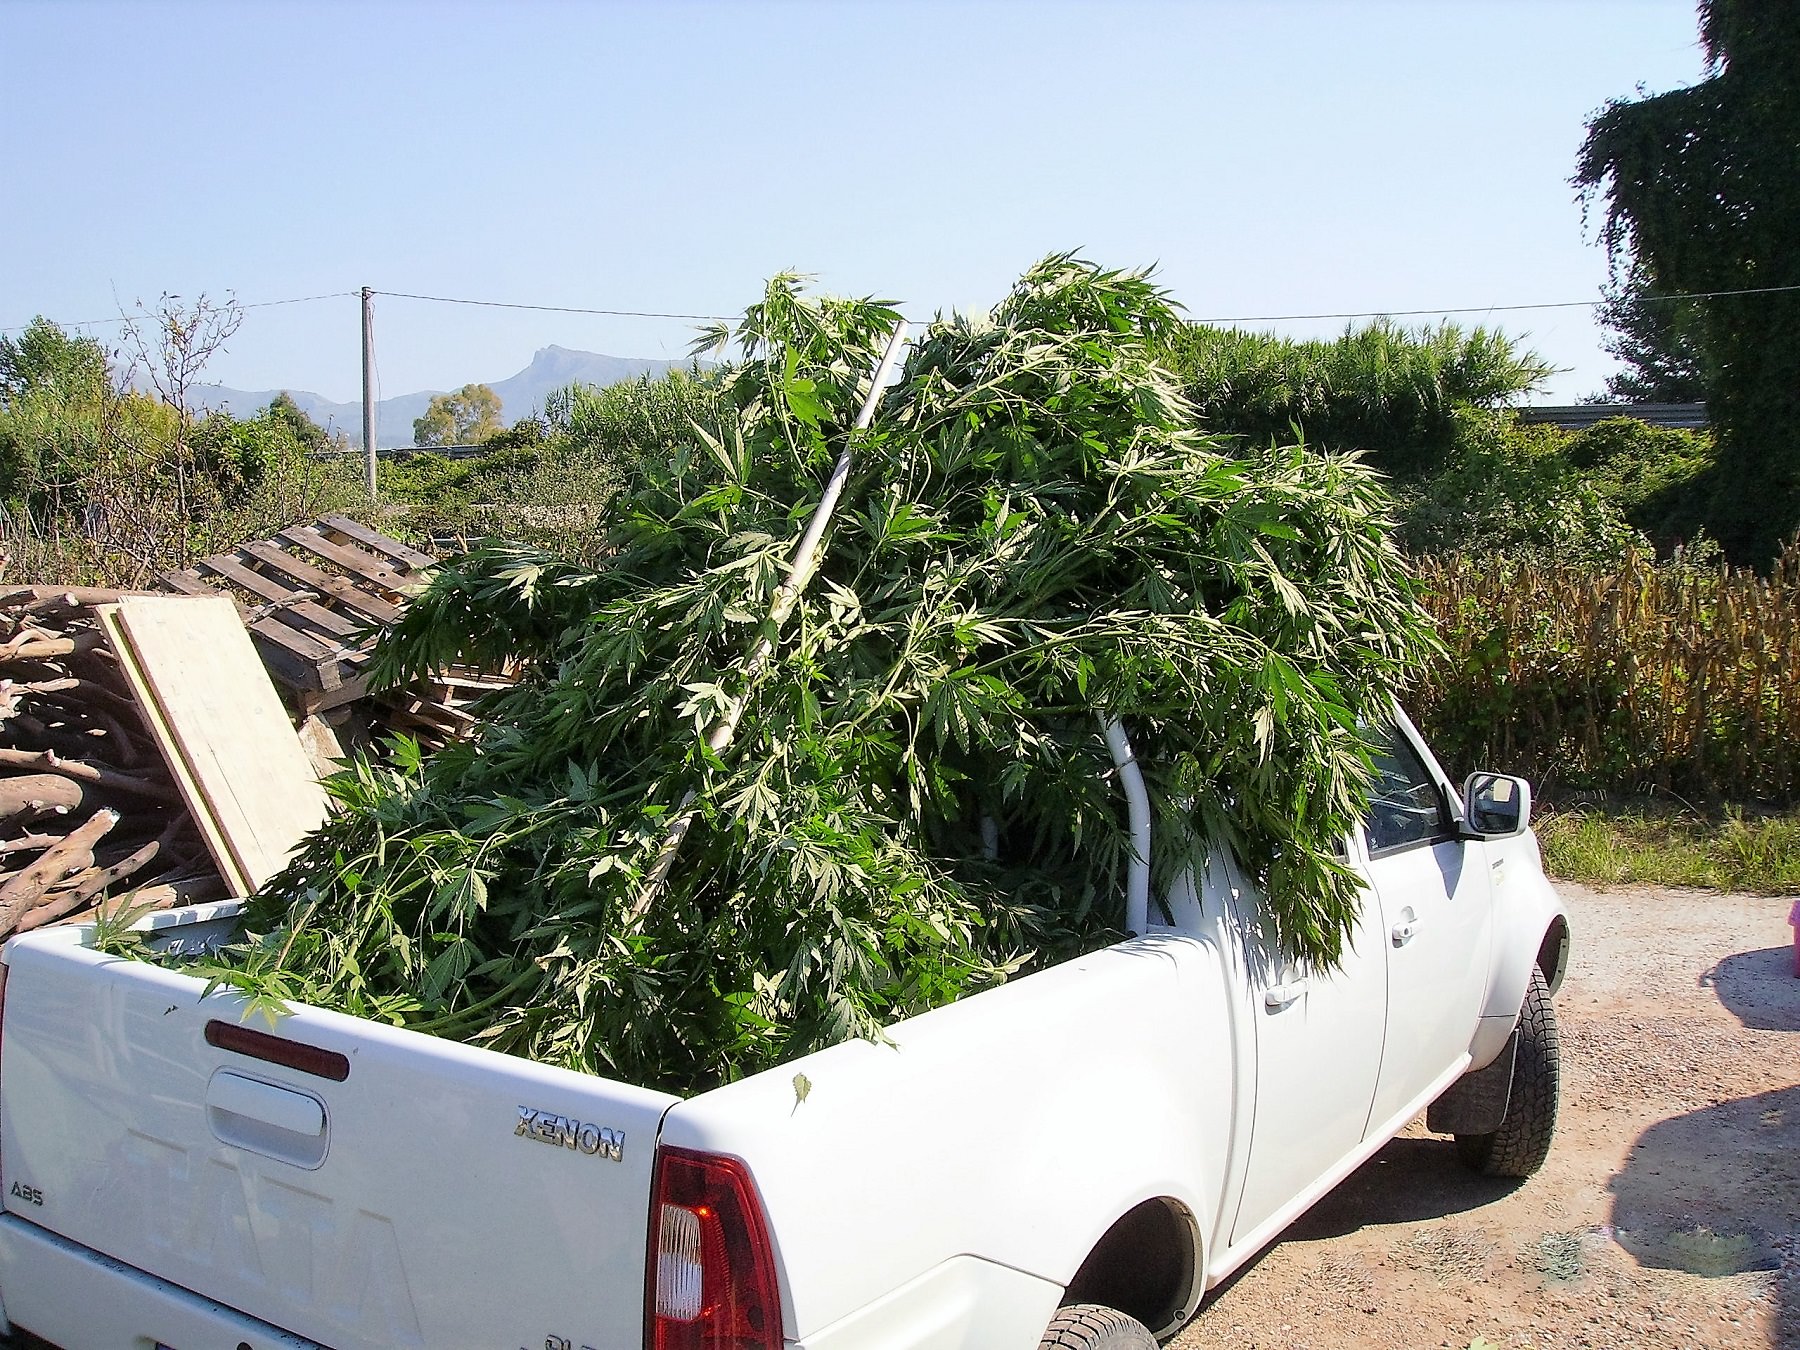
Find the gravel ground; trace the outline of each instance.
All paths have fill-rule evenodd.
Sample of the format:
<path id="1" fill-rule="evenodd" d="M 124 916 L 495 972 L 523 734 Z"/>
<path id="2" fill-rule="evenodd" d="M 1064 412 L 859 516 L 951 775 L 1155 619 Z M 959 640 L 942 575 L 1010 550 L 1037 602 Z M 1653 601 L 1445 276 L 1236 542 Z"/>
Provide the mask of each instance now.
<path id="1" fill-rule="evenodd" d="M 1640 888 L 1601 892 L 1563 883 L 1575 935 L 1570 971 L 1556 1001 L 1563 1043 L 1562 1103 L 1556 1141 L 1544 1170 L 1522 1185 L 1474 1178 L 1457 1165 L 1450 1140 L 1428 1134 L 1418 1119 L 1217 1294 L 1175 1345 L 1180 1350 L 1407 1350 L 1596 1350 L 1622 1348 L 1776 1347 L 1800 1350 L 1800 979 L 1794 978 L 1788 899 Z"/>

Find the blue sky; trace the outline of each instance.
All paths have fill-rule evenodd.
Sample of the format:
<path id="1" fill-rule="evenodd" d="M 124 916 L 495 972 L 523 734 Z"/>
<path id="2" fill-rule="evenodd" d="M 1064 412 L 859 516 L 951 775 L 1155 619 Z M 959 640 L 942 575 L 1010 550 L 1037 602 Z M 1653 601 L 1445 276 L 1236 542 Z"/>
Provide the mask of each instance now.
<path id="1" fill-rule="evenodd" d="M 612 309 L 735 314 L 785 267 L 816 273 L 824 290 L 900 299 L 909 314 L 989 304 L 1037 256 L 1071 247 L 1109 265 L 1159 265 L 1161 282 L 1199 319 L 1592 300 L 1606 270 L 1568 181 L 1587 118 L 1608 98 L 1691 83 L 1703 75 L 1691 0 L 1251 0 L 1144 3 L 894 0 L 739 3 L 221 4 L 0 3 L 5 205 L 0 217 L 0 326 L 107 318 L 165 291 L 264 302 L 374 286 L 377 290 Z M 449 306 L 382 297 L 376 307 L 382 394 L 505 378 L 550 343 L 626 356 L 680 356 L 694 324 Z M 208 377 L 239 388 L 296 387 L 347 401 L 360 389 L 359 318 L 354 298 L 254 309 Z M 1541 401 L 1568 401 L 1599 389 L 1611 365 L 1585 308 L 1455 316 L 1498 324 L 1562 367 Z M 1296 336 L 1336 334 L 1342 319 L 1247 324 Z"/>

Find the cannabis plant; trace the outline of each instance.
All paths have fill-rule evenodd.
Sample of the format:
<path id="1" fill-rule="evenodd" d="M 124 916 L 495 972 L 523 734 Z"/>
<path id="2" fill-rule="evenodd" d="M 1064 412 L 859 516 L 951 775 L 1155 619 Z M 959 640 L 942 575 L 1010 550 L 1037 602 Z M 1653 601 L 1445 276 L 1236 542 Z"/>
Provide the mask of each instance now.
<path id="1" fill-rule="evenodd" d="M 1102 721 L 1118 717 L 1131 735 L 1155 801 L 1156 878 L 1225 847 L 1268 896 L 1279 940 L 1298 958 L 1324 967 L 1338 958 L 1357 890 L 1335 850 L 1360 809 L 1368 763 L 1358 727 L 1381 716 L 1428 632 L 1386 533 L 1384 492 L 1356 461 L 1288 447 L 1243 455 L 1206 438 L 1155 351 L 1177 321 L 1167 298 L 1144 277 L 1058 255 L 1034 267 L 989 315 L 939 318 L 914 346 L 865 430 L 852 423 L 896 314 L 888 303 L 811 298 L 794 276 L 777 277 L 735 332 L 744 358 L 726 373 L 720 409 L 669 454 L 633 463 L 595 568 L 499 542 L 449 563 L 380 648 L 379 674 L 397 680 L 450 659 L 522 658 L 528 678 L 489 706 L 481 737 L 424 761 L 405 744 L 388 764 L 363 759 L 329 784 L 340 809 L 250 908 L 251 940 L 212 973 L 267 1000 L 304 1000 L 677 1091 L 712 1084 L 887 1024 L 1118 936 L 1131 847 Z M 846 447 L 852 468 L 811 581 L 783 591 L 797 543 Z"/>

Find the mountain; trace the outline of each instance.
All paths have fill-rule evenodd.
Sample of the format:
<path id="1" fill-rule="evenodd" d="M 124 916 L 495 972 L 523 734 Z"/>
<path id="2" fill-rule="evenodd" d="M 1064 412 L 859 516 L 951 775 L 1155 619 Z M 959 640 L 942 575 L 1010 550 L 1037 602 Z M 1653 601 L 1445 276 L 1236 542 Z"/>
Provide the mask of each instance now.
<path id="1" fill-rule="evenodd" d="M 640 358 L 624 358 L 551 346 L 538 350 L 527 367 L 508 378 L 487 382 L 502 401 L 502 417 L 509 424 L 542 408 L 549 394 L 574 382 L 600 387 L 646 375 L 657 376 L 674 367 L 685 367 L 687 362 Z M 413 442 L 413 421 L 423 415 L 437 390 L 425 390 L 382 399 L 376 405 L 376 440 L 380 447 L 410 446 Z M 311 392 L 289 389 L 294 403 L 322 427 L 344 433 L 353 444 L 361 444 L 361 402 L 334 402 Z M 252 416 L 276 397 L 279 390 L 243 391 L 216 385 L 200 385 L 189 390 L 190 403 L 199 410 L 227 409 L 240 418 Z"/>

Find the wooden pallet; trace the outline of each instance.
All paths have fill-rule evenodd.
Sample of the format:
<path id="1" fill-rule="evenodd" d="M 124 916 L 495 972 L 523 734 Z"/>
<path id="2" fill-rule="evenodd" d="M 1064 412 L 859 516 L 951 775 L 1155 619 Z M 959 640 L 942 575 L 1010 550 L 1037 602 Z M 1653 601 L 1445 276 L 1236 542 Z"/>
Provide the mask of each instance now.
<path id="1" fill-rule="evenodd" d="M 346 517 L 331 515 L 201 561 L 191 568 L 160 574 L 159 588 L 185 595 L 227 594 L 235 601 L 268 672 L 289 691 L 298 712 L 306 716 L 353 701 L 367 693 L 366 666 L 376 631 L 398 618 L 409 596 L 421 588 L 437 560 Z"/>
<path id="2" fill-rule="evenodd" d="M 416 738 L 427 751 L 434 751 L 455 740 L 471 737 L 480 723 L 469 707 L 485 696 L 512 687 L 519 680 L 516 666 L 495 674 L 459 666 L 427 675 L 407 687 L 391 690 L 381 696 L 388 727 Z"/>

